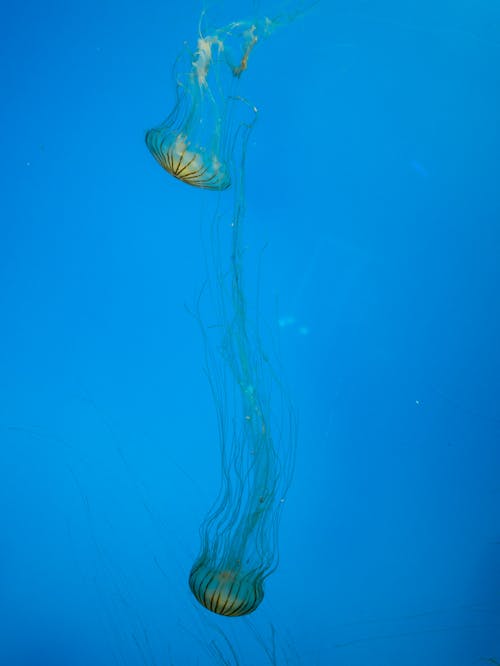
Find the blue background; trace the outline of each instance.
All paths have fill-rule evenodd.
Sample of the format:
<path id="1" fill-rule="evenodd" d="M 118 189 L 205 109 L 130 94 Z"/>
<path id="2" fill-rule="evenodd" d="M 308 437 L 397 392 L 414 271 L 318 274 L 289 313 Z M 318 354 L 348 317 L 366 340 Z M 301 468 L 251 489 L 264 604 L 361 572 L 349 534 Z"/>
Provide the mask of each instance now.
<path id="1" fill-rule="evenodd" d="M 144 146 L 144 131 L 162 120 L 175 102 L 170 69 L 184 41 L 195 41 L 201 2 L 28 1 L 3 5 L 0 23 L 1 76 L 0 331 L 0 663 L 11 666 L 211 664 L 469 665 L 500 658 L 500 169 L 500 9 L 495 1 L 458 2 L 323 2 L 257 47 L 239 90 L 260 108 L 248 151 L 246 241 L 251 255 L 266 246 L 261 273 L 263 312 L 279 340 L 281 358 L 300 418 L 297 468 L 282 521 L 279 570 L 268 580 L 263 606 L 249 619 L 221 619 L 199 608 L 187 589 L 187 574 L 198 548 L 198 527 L 217 491 L 218 459 L 215 415 L 203 370 L 203 349 L 197 326 L 184 307 L 195 299 L 205 276 L 200 227 L 211 218 L 213 195 L 178 183 L 159 168 Z M 227 13 L 242 19 L 239 3 L 226 3 Z M 248 263 L 247 279 L 256 280 L 256 265 Z M 271 656 L 273 625 L 277 658 Z"/>

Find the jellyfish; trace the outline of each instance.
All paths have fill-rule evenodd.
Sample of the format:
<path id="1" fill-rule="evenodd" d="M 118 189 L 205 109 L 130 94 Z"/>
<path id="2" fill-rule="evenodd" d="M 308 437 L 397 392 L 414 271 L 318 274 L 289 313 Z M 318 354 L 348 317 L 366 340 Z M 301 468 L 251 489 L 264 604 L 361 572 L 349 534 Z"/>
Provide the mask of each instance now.
<path id="1" fill-rule="evenodd" d="M 272 18 L 265 16 L 249 20 L 235 21 L 204 34 L 202 27 L 206 14 L 202 12 L 198 32 L 197 46 L 193 54 L 186 48 L 179 58 L 176 69 L 177 100 L 173 110 L 162 124 L 146 132 L 146 143 L 151 153 L 160 165 L 171 175 L 188 184 L 199 188 L 220 191 L 229 188 L 231 184 L 230 158 L 234 153 L 234 129 L 231 117 L 231 101 L 238 80 L 248 66 L 249 58 L 256 44 L 271 35 L 276 28 L 293 20 L 307 9 L 298 5 L 293 8 L 283 9 Z"/>
<path id="2" fill-rule="evenodd" d="M 231 141 L 233 137 L 229 103 L 231 84 L 224 83 L 226 71 L 220 65 L 225 64 L 233 78 L 238 78 L 247 67 L 249 55 L 259 39 L 268 33 L 272 24 L 268 19 L 259 24 L 248 22 L 238 21 L 216 30 L 210 35 L 203 35 L 200 25 L 197 47 L 193 54 L 186 52 L 181 60 L 189 61 L 187 72 L 179 71 L 177 75 L 177 102 L 171 114 L 159 127 L 153 128 L 146 133 L 146 144 L 158 163 L 170 174 L 189 185 L 208 190 L 224 190 L 231 186 L 230 162 L 233 149 Z"/>
<path id="3" fill-rule="evenodd" d="M 265 579 L 276 569 L 278 558 L 277 537 L 281 512 L 292 474 L 296 439 L 295 413 L 284 384 L 264 348 L 256 318 L 250 315 L 244 288 L 242 230 L 245 212 L 244 180 L 246 148 L 257 117 L 257 108 L 238 94 L 238 84 L 256 44 L 293 15 L 282 14 L 273 19 L 265 17 L 250 21 L 237 21 L 206 33 L 200 27 L 196 50 L 191 56 L 180 60 L 189 63 L 185 69 L 177 63 L 176 74 L 177 101 L 172 112 L 162 124 L 146 132 L 146 144 L 154 158 L 169 174 L 191 186 L 219 192 L 219 197 L 229 196 L 224 190 L 233 191 L 230 225 L 217 211 L 214 215 L 211 232 L 210 291 L 218 321 L 209 331 L 197 308 L 195 312 L 202 332 L 208 377 L 216 409 L 220 443 L 221 483 L 217 498 L 200 528 L 200 549 L 189 574 L 189 586 L 195 598 L 209 611 L 229 617 L 243 616 L 253 612 L 263 601 Z M 215 342 L 211 336 L 214 330 L 217 336 Z M 229 244 L 227 255 L 222 250 Z"/>

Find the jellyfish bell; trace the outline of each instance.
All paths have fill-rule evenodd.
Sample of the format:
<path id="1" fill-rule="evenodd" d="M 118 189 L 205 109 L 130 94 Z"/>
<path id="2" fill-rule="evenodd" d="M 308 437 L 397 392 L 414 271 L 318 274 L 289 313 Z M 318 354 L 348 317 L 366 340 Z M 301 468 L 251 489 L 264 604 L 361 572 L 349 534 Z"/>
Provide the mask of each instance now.
<path id="1" fill-rule="evenodd" d="M 206 566 L 205 562 L 199 560 L 192 568 L 189 579 L 189 585 L 193 594 L 200 604 L 208 610 L 217 614 L 229 617 L 238 617 L 252 613 L 260 604 L 264 596 L 263 581 L 262 575 L 253 571 L 244 572 L 240 570 L 228 568 L 213 569 Z"/>
<path id="2" fill-rule="evenodd" d="M 159 164 L 169 173 L 178 179 L 190 185 L 204 189 L 217 190 L 227 189 L 231 184 L 229 170 L 216 154 L 212 153 L 204 146 L 193 143 L 186 134 L 182 133 L 177 134 L 162 126 L 148 131 L 146 135 L 146 142 L 150 151 Z"/>

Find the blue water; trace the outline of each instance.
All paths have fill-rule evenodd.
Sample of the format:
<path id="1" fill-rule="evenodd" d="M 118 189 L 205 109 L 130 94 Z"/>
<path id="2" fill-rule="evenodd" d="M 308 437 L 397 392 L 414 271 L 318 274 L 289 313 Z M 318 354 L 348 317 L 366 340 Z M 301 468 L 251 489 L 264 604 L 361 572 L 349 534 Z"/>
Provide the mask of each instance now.
<path id="1" fill-rule="evenodd" d="M 279 569 L 267 581 L 263 605 L 247 619 L 219 618 L 198 606 L 186 583 L 198 546 L 198 527 L 215 496 L 219 479 L 217 424 L 207 381 L 199 329 L 185 306 L 195 302 L 207 274 L 202 231 L 213 215 L 212 195 L 177 182 L 158 167 L 144 145 L 144 132 L 167 116 L 174 102 L 172 66 L 185 40 L 195 43 L 202 1 L 24 1 L 1 9 L 0 382 L 0 665 L 5 666 L 150 666 L 199 664 L 385 666 L 457 666 L 500 662 L 500 57 L 500 11 L 496 2 L 335 2 L 326 0 L 255 48 L 238 90 L 260 109 L 247 151 L 245 237 L 250 259 L 245 272 L 250 286 L 259 280 L 263 316 L 300 419 L 296 471 L 281 522 Z M 225 13 L 241 19 L 239 3 L 226 2 Z"/>

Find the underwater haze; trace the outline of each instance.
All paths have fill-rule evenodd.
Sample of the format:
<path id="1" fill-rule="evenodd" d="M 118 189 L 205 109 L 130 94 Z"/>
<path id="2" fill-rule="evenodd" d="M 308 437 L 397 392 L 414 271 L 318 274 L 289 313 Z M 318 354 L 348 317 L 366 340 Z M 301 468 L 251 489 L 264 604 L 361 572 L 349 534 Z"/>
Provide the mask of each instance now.
<path id="1" fill-rule="evenodd" d="M 183 0 L 86 0 L 27 0 L 0 7 L 2 154 L 0 196 L 0 666 L 466 666 L 500 663 L 500 7 L 496 0 L 372 0 Z"/>

